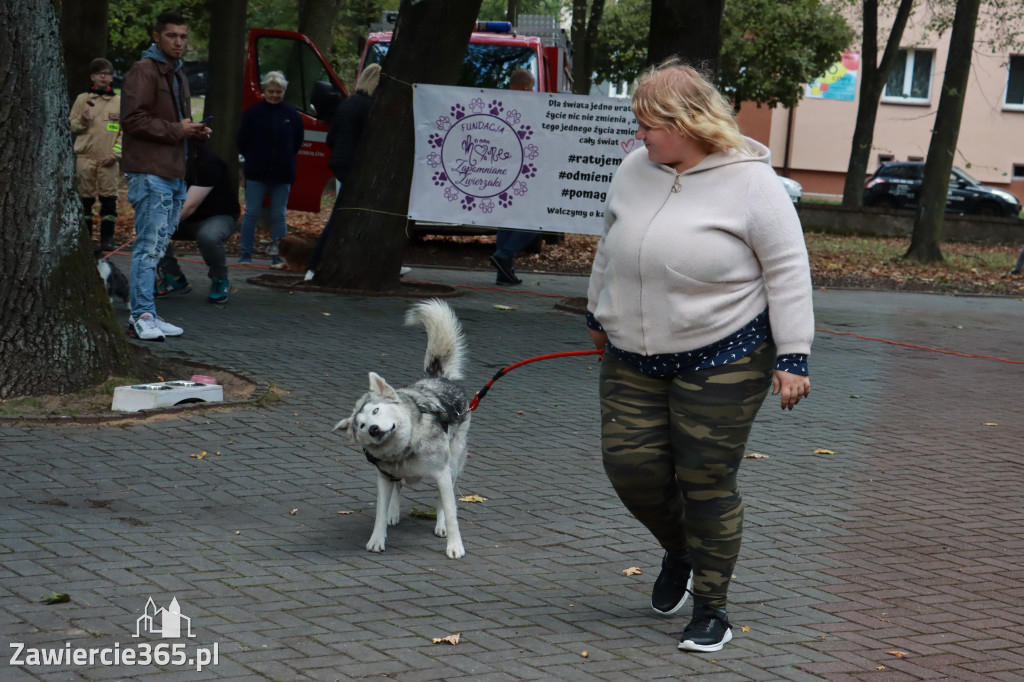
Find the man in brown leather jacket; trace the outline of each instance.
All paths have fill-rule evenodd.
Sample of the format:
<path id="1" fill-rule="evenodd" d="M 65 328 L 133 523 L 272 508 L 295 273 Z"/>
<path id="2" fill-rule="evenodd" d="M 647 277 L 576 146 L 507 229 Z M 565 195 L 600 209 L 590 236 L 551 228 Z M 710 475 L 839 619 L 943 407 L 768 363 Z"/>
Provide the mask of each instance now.
<path id="1" fill-rule="evenodd" d="M 165 336 L 177 336 L 183 333 L 182 329 L 161 319 L 155 311 L 154 286 L 157 263 L 163 255 L 170 237 L 176 230 L 187 190 L 185 182 L 189 146 L 209 138 L 211 131 L 204 123 L 192 123 L 189 89 L 181 58 L 187 41 L 187 21 L 177 11 L 166 11 L 160 14 L 152 34 L 154 43 L 131 68 L 126 76 L 121 96 L 122 156 L 121 166 L 128 179 L 128 198 L 134 207 L 136 239 L 133 244 L 130 280 L 130 303 L 129 334 L 142 340 L 163 341 Z"/>

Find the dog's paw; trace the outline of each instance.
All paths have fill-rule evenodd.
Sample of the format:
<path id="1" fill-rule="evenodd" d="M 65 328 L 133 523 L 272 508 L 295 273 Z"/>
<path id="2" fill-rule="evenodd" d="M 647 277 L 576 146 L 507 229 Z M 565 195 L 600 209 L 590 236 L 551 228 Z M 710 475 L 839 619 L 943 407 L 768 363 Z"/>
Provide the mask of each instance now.
<path id="1" fill-rule="evenodd" d="M 447 536 L 447 526 L 444 513 L 442 509 L 438 508 L 436 514 L 436 521 L 434 533 L 437 537 L 443 538 Z"/>
<path id="2" fill-rule="evenodd" d="M 373 535 L 367 543 L 366 549 L 372 552 L 381 552 L 385 550 L 385 546 L 386 536 L 379 536 Z"/>
<path id="3" fill-rule="evenodd" d="M 389 526 L 397 526 L 400 520 L 400 514 L 391 514 L 389 513 L 386 520 Z"/>
<path id="4" fill-rule="evenodd" d="M 465 554 L 465 550 L 462 541 L 458 540 L 454 542 L 450 541 L 447 546 L 446 551 L 448 558 L 457 559 L 462 558 Z"/>

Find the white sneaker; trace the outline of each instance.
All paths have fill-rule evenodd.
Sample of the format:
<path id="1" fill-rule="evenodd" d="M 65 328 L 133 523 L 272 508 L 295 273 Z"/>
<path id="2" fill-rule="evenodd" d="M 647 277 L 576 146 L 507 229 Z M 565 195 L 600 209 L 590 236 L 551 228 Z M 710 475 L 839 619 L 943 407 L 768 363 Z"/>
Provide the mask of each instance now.
<path id="1" fill-rule="evenodd" d="M 182 328 L 167 322 L 157 315 L 156 318 L 156 322 L 157 326 L 164 335 L 168 337 L 174 337 L 183 335 L 184 331 Z"/>
<path id="2" fill-rule="evenodd" d="M 149 313 L 143 313 L 137 321 L 130 317 L 128 330 L 130 335 L 141 340 L 164 342 L 165 338 L 164 334 L 157 325 L 157 318 L 153 315 Z"/>
<path id="3" fill-rule="evenodd" d="M 153 316 L 155 327 L 160 331 L 163 336 L 172 337 L 181 336 L 184 332 L 183 328 L 177 326 L 167 322 L 158 316 Z M 129 325 L 132 326 L 136 323 L 134 316 L 129 316 Z M 139 317 L 140 321 L 151 314 L 147 313 Z M 141 335 L 136 338 L 144 338 Z"/>
<path id="4" fill-rule="evenodd" d="M 304 277 L 304 281 L 310 281 L 314 278 L 315 274 L 313 270 L 307 270 Z"/>
<path id="5" fill-rule="evenodd" d="M 404 276 L 412 271 L 412 268 L 410 267 L 405 266 L 401 266 L 400 271 L 400 276 Z"/>

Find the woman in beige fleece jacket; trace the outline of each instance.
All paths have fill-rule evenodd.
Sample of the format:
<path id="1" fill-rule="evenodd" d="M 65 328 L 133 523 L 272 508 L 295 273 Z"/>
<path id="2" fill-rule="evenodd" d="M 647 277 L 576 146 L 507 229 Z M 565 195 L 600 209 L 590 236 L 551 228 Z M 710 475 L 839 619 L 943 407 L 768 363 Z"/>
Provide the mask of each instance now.
<path id="1" fill-rule="evenodd" d="M 767 147 L 740 135 L 730 104 L 698 71 L 671 60 L 643 74 L 632 101 L 639 126 L 636 137 L 646 144 L 626 157 L 611 183 L 605 214 L 605 229 L 596 253 L 588 293 L 588 329 L 596 346 L 605 350 L 601 376 L 602 446 L 605 469 L 619 497 L 638 520 L 650 530 L 665 551 L 651 606 L 660 615 L 676 613 L 693 594 L 693 614 L 678 647 L 697 652 L 718 651 L 733 637 L 726 613 L 727 593 L 742 539 L 743 507 L 736 479 L 753 421 L 770 387 L 780 396 L 782 409 L 791 409 L 810 392 L 807 363 L 813 332 L 810 272 L 799 219 L 771 165 Z"/>

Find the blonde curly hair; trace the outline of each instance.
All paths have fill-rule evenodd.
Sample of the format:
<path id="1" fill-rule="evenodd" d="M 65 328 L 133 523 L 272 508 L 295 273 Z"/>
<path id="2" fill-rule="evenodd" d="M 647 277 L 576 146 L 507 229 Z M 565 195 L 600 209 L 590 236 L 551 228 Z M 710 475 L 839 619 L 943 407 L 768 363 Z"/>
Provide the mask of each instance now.
<path id="1" fill-rule="evenodd" d="M 753 154 L 736 123 L 731 104 L 717 89 L 708 78 L 696 69 L 683 63 L 676 57 L 648 69 L 641 76 L 632 98 L 632 107 L 638 122 L 645 127 L 673 130 L 705 144 L 714 152 L 722 152 L 733 149 L 745 154 Z"/>

